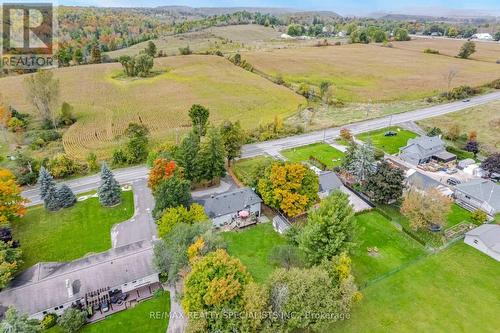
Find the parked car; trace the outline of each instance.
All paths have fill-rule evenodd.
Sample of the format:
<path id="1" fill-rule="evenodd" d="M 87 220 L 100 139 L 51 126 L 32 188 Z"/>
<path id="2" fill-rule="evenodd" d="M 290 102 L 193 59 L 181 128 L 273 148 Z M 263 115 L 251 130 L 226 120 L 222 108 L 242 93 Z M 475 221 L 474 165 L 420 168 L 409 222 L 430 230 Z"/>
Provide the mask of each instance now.
<path id="1" fill-rule="evenodd" d="M 470 102 L 470 99 L 466 99 L 464 100 L 462 101 L 464 102 Z"/>
<path id="2" fill-rule="evenodd" d="M 450 175 L 454 174 L 458 172 L 457 169 L 447 169 L 445 172 L 449 175 Z"/>
<path id="3" fill-rule="evenodd" d="M 460 180 L 459 180 L 455 178 L 451 177 L 447 180 L 447 184 L 454 186 L 459 185 L 457 184 L 461 184 Z"/>
<path id="4" fill-rule="evenodd" d="M 393 131 L 389 131 L 385 133 L 384 136 L 388 137 L 397 136 L 398 133 Z"/>
<path id="5" fill-rule="evenodd" d="M 109 308 L 108 301 L 105 301 L 101 303 L 101 308 L 102 312 L 108 312 L 109 310 Z"/>

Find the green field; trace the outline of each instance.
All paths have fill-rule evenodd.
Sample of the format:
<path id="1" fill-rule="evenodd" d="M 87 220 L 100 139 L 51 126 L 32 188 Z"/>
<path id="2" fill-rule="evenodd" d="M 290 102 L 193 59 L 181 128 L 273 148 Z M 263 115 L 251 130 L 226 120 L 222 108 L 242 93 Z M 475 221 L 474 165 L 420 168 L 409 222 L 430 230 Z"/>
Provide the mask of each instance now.
<path id="1" fill-rule="evenodd" d="M 227 244 L 228 253 L 240 259 L 257 282 L 264 282 L 276 267 L 269 263 L 269 256 L 273 247 L 278 245 L 282 245 L 286 243 L 286 239 L 276 232 L 275 232 L 271 223 L 266 223 L 255 226 L 243 231 L 237 232 L 227 232 L 222 234 Z"/>
<path id="2" fill-rule="evenodd" d="M 169 322 L 170 302 L 170 296 L 168 292 L 164 292 L 155 296 L 151 299 L 143 301 L 138 304 L 133 308 L 128 309 L 112 315 L 103 320 L 96 323 L 84 326 L 79 332 L 86 333 L 100 333 L 104 332 L 109 333 L 121 333 L 125 332 L 130 333 L 155 333 L 166 332 Z M 57 325 L 51 329 L 46 331 L 48 333 L 64 333 Z M 158 314 L 163 317 L 155 318 L 151 317 L 151 313 Z"/>
<path id="3" fill-rule="evenodd" d="M 155 59 L 155 69 L 164 73 L 150 78 L 134 80 L 119 80 L 113 77 L 122 72 L 121 65 L 114 63 L 54 69 L 55 77 L 61 81 L 59 102 L 65 101 L 73 105 L 78 121 L 64 133 L 63 140 L 64 149 L 71 157 L 82 160 L 91 152 L 96 153 L 99 159 L 109 158 L 113 149 L 126 140 L 123 136 L 124 131 L 130 122 L 141 122 L 147 126 L 154 142 L 173 141 L 177 140 L 190 129 L 191 122 L 187 112 L 193 104 L 202 104 L 210 109 L 210 123 L 217 124 L 225 120 L 239 121 L 246 130 L 274 121 L 276 116 L 284 118 L 295 113 L 300 105 L 306 103 L 305 99 L 285 87 L 276 85 L 269 81 L 234 65 L 222 57 L 212 56 L 191 55 Z M 22 76 L 0 78 L 0 89 L 10 105 L 22 112 L 34 113 L 33 107 L 27 101 Z"/>
<path id="4" fill-rule="evenodd" d="M 274 160 L 271 157 L 259 156 L 257 157 L 244 159 L 240 159 L 234 162 L 232 166 L 232 169 L 235 175 L 238 179 L 242 183 L 247 186 L 252 186 L 252 180 L 251 176 L 254 170 L 263 167 Z"/>
<path id="5" fill-rule="evenodd" d="M 348 333 L 381 332 L 492 332 L 497 332 L 500 325 L 500 294 L 498 290 L 498 276 L 500 276 L 500 267 L 499 263 L 475 249 L 459 241 L 460 242 L 435 255 L 430 256 L 363 290 L 364 299 L 355 307 L 350 320 L 340 323 L 323 332 L 343 332 Z"/>
<path id="6" fill-rule="evenodd" d="M 359 285 L 363 286 L 364 284 L 369 282 L 401 267 L 425 255 L 426 252 L 422 246 L 403 232 L 399 230 L 387 219 L 377 212 L 368 212 L 356 216 L 356 228 L 355 249 L 352 254 L 353 266 L 354 274 Z M 378 247 L 378 254 L 369 254 L 368 248 Z"/>
<path id="7" fill-rule="evenodd" d="M 96 253 L 108 250 L 111 246 L 111 237 L 110 232 L 113 225 L 131 218 L 134 214 L 133 191 L 123 192 L 123 201 L 119 206 L 112 208 L 105 208 L 101 206 L 97 198 L 91 198 L 78 203 L 73 207 L 56 212 L 47 212 L 43 206 L 36 206 L 28 209 L 26 216 L 12 226 L 14 238 L 20 241 L 23 253 L 23 270 L 39 262 L 61 262 L 74 260 L 90 253 Z"/>
<path id="8" fill-rule="evenodd" d="M 309 145 L 290 149 L 282 151 L 281 150 L 281 154 L 286 157 L 289 161 L 294 162 L 309 162 L 311 156 L 317 159 L 327 166 L 328 168 L 332 168 L 341 164 L 344 153 L 338 150 L 327 144 L 323 143 L 316 143 Z"/>
<path id="9" fill-rule="evenodd" d="M 417 122 L 425 128 L 440 127 L 445 134 L 453 125 L 457 125 L 462 133 L 468 134 L 472 131 L 476 131 L 478 135 L 477 139 L 480 144 L 481 150 L 485 150 L 488 152 L 499 152 L 500 150 L 500 121 L 500 101 L 496 101 L 487 104 L 452 113 L 445 115 L 424 120 Z"/>
<path id="10" fill-rule="evenodd" d="M 400 148 L 406 146 L 409 139 L 417 137 L 417 134 L 399 127 L 389 127 L 383 129 L 365 133 L 358 135 L 357 138 L 365 142 L 371 140 L 372 144 L 377 148 L 382 150 L 388 154 L 394 154 L 398 153 Z M 389 131 L 392 131 L 398 133 L 396 136 L 385 136 L 384 134 Z"/>

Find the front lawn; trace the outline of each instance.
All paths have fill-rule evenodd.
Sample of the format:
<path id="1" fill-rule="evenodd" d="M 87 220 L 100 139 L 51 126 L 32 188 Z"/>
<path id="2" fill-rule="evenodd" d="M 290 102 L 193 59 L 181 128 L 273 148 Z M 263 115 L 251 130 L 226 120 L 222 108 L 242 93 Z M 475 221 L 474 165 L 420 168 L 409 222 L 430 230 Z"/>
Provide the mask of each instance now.
<path id="1" fill-rule="evenodd" d="M 408 263 L 413 261 L 422 256 L 426 253 L 423 246 L 398 229 L 386 218 L 376 211 L 363 213 L 356 216 L 356 230 L 355 247 L 352 255 L 353 265 L 353 269 L 357 282 L 361 286 Z M 375 253 L 369 253 L 368 248 L 372 249 L 375 247 L 379 250 Z"/>
<path id="2" fill-rule="evenodd" d="M 447 224 L 443 227 L 443 231 L 439 232 L 432 232 L 428 230 L 419 230 L 415 231 L 411 229 L 410 223 L 408 219 L 399 212 L 399 207 L 392 205 L 387 205 L 379 207 L 382 210 L 392 218 L 396 222 L 403 226 L 410 233 L 427 245 L 434 247 L 438 247 L 443 245 L 445 241 L 444 236 L 444 230 L 462 222 L 467 222 L 472 223 L 470 219 L 471 213 L 456 204 L 452 204 L 452 209 L 447 219 Z"/>
<path id="3" fill-rule="evenodd" d="M 406 146 L 409 139 L 417 137 L 417 134 L 399 127 L 389 127 L 383 129 L 365 133 L 361 134 L 357 136 L 358 139 L 367 142 L 365 141 L 371 140 L 372 144 L 377 148 L 382 150 L 388 154 L 394 154 L 398 153 L 400 148 Z M 398 133 L 396 136 L 385 136 L 385 133 L 391 131 Z"/>
<path id="4" fill-rule="evenodd" d="M 23 254 L 23 270 L 39 262 L 61 262 L 74 260 L 90 253 L 98 253 L 111 248 L 111 237 L 110 232 L 113 225 L 131 218 L 134 214 L 133 191 L 123 192 L 123 201 L 119 206 L 112 208 L 105 208 L 101 206 L 97 198 L 91 198 L 78 203 L 73 207 L 56 212 L 47 212 L 42 205 L 29 208 L 25 217 L 13 225 L 13 232 L 14 238 L 20 241 Z"/>
<path id="5" fill-rule="evenodd" d="M 271 157 L 259 156 L 253 158 L 241 159 L 233 162 L 232 170 L 240 182 L 247 186 L 252 186 L 252 174 L 257 168 L 261 168 L 272 162 L 273 160 Z"/>
<path id="6" fill-rule="evenodd" d="M 289 161 L 294 162 L 310 162 L 310 158 L 311 156 L 317 159 L 322 163 L 326 165 L 328 168 L 332 168 L 341 164 L 344 153 L 338 150 L 327 144 L 323 143 L 317 143 L 309 145 L 290 149 L 282 151 L 281 154 L 286 157 Z"/>
<path id="7" fill-rule="evenodd" d="M 460 241 L 460 242 L 435 255 L 431 255 L 383 280 L 372 285 L 363 290 L 364 297 L 359 304 L 355 306 L 350 319 L 339 323 L 324 332 L 400 332 L 497 332 L 500 325 L 500 294 L 498 290 L 498 278 L 500 274 L 500 264 L 493 259 Z"/>
<path id="8" fill-rule="evenodd" d="M 269 263 L 269 256 L 273 247 L 279 245 L 286 244 L 286 239 L 275 231 L 271 223 L 266 223 L 255 226 L 243 231 L 235 232 L 226 232 L 222 234 L 227 244 L 228 253 L 240 259 L 257 282 L 264 282 L 276 267 Z"/>
<path id="9" fill-rule="evenodd" d="M 169 323 L 170 301 L 170 296 L 168 292 L 164 292 L 155 296 L 151 299 L 141 302 L 134 307 L 112 315 L 103 320 L 93 324 L 85 325 L 80 332 L 85 333 L 99 333 L 103 332 L 110 333 L 120 333 L 124 332 L 137 333 L 153 333 L 166 332 Z M 63 331 L 57 326 L 46 332 L 55 333 L 59 333 Z"/>

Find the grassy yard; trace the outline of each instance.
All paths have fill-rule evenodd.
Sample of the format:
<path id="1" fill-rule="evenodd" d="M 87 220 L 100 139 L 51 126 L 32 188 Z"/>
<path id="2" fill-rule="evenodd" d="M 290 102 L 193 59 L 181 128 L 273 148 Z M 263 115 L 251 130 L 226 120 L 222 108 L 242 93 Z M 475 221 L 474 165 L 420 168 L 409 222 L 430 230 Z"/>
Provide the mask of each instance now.
<path id="1" fill-rule="evenodd" d="M 228 246 L 227 249 L 229 254 L 238 257 L 247 268 L 257 282 L 264 282 L 276 267 L 269 263 L 269 257 L 271 250 L 274 246 L 285 244 L 286 240 L 281 235 L 274 231 L 271 223 L 267 223 L 258 225 L 249 229 L 239 232 L 227 232 L 222 234 Z"/>
<path id="2" fill-rule="evenodd" d="M 380 214 L 376 212 L 368 212 L 356 216 L 356 244 L 355 249 L 352 255 L 353 263 L 353 268 L 358 284 L 361 286 L 368 282 L 394 270 L 403 265 L 423 256 L 426 252 L 421 245 L 404 233 L 396 228 L 390 221 Z M 378 255 L 369 255 L 367 248 L 378 247 Z"/>
<path id="3" fill-rule="evenodd" d="M 425 128 L 438 127 L 446 133 L 453 125 L 457 125 L 462 133 L 468 133 L 472 131 L 476 131 L 478 135 L 477 139 L 481 146 L 481 148 L 491 152 L 500 152 L 500 135 L 498 135 L 500 128 L 500 101 L 496 101 L 487 104 L 452 113 L 445 115 L 424 120 L 417 122 Z"/>
<path id="4" fill-rule="evenodd" d="M 364 298 L 355 308 L 349 320 L 335 325 L 325 332 L 359 333 L 364 332 L 486 332 L 497 332 L 500 325 L 500 294 L 498 290 L 498 276 L 500 276 L 500 267 L 499 263 L 464 243 L 460 242 L 437 254 L 430 256 L 381 281 L 374 284 L 363 290 Z"/>
<path id="5" fill-rule="evenodd" d="M 323 143 L 316 143 L 309 145 L 290 149 L 282 151 L 281 154 L 286 157 L 289 161 L 294 162 L 308 162 L 311 156 L 315 157 L 329 168 L 332 168 L 341 164 L 344 153 L 338 150 L 327 144 Z"/>
<path id="6" fill-rule="evenodd" d="M 96 253 L 104 251 L 111 247 L 111 238 L 110 231 L 113 225 L 131 218 L 134 212 L 133 191 L 123 192 L 123 201 L 119 206 L 112 208 L 105 208 L 101 206 L 97 198 L 91 198 L 78 203 L 73 207 L 56 212 L 47 212 L 43 206 L 36 206 L 29 209 L 25 217 L 13 225 L 14 238 L 20 241 L 23 252 L 23 270 L 39 262 L 60 262 L 73 260 L 81 257 L 89 253 Z"/>
<path id="7" fill-rule="evenodd" d="M 170 311 L 170 296 L 168 292 L 164 292 L 150 299 L 142 302 L 138 304 L 133 308 L 114 314 L 103 320 L 96 323 L 84 326 L 79 332 L 84 333 L 95 333 L 100 332 L 112 333 L 116 332 L 145 333 L 154 333 L 165 332 L 168 326 L 169 318 L 168 314 Z M 45 332 L 49 333 L 64 333 L 59 327 L 56 326 Z M 149 314 L 159 312 L 162 317 L 158 318 L 151 318 Z"/>
<path id="8" fill-rule="evenodd" d="M 240 182 L 247 186 L 250 186 L 252 181 L 252 172 L 258 168 L 263 167 L 269 163 L 274 160 L 271 157 L 259 156 L 258 157 L 243 159 L 238 160 L 233 163 L 232 168 L 233 172 Z"/>
<path id="9" fill-rule="evenodd" d="M 400 148 L 406 146 L 408 139 L 417 137 L 417 134 L 399 127 L 390 127 L 379 130 L 361 134 L 356 137 L 363 141 L 371 140 L 374 146 L 380 149 L 389 154 L 394 154 L 398 153 Z M 384 134 L 389 131 L 392 131 L 398 133 L 396 136 L 385 136 Z"/>
<path id="10" fill-rule="evenodd" d="M 414 231 L 411 229 L 409 220 L 405 217 L 399 212 L 399 208 L 391 205 L 392 206 L 385 206 L 379 207 L 387 214 L 396 222 L 403 226 L 418 238 L 423 241 L 427 245 L 434 247 L 438 247 L 442 245 L 444 241 L 443 237 L 443 232 L 431 232 L 427 230 L 422 230 Z M 464 209 L 456 204 L 452 204 L 452 209 L 447 219 L 447 223 L 442 230 L 444 230 L 457 224 L 463 222 L 470 222 L 470 212 Z"/>

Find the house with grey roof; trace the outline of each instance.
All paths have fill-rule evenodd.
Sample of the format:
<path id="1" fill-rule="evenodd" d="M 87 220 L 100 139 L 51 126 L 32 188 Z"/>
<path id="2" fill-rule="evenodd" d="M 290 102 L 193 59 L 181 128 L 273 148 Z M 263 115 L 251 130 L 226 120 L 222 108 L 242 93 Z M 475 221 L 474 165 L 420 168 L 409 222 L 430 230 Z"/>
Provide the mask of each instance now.
<path id="1" fill-rule="evenodd" d="M 214 226 L 218 228 L 229 224 L 240 217 L 245 216 L 252 216 L 259 217 L 261 213 L 261 207 L 262 199 L 250 188 L 237 189 L 237 190 L 213 196 L 205 200 L 203 203 L 206 213 L 212 221 Z"/>
<path id="2" fill-rule="evenodd" d="M 445 196 L 450 196 L 454 193 L 450 188 L 444 185 L 438 181 L 423 173 L 415 169 L 408 169 L 406 172 L 406 177 L 405 181 L 407 188 L 412 188 L 423 192 L 427 192 L 431 189 L 436 189 Z"/>
<path id="3" fill-rule="evenodd" d="M 469 245 L 475 248 L 496 260 L 500 262 L 500 225 L 492 224 L 484 224 L 466 233 L 465 236 L 464 242 Z"/>
<path id="4" fill-rule="evenodd" d="M 329 172 L 321 172 L 318 177 L 319 179 L 319 190 L 318 194 L 320 198 L 324 198 L 331 194 L 333 192 L 337 190 L 340 190 L 343 186 L 343 184 L 339 177 L 333 172 L 331 171 L 327 171 Z"/>
<path id="5" fill-rule="evenodd" d="M 457 203 L 467 209 L 472 210 L 480 209 L 487 213 L 491 217 L 500 213 L 500 185 L 486 179 L 476 179 L 466 183 L 456 185 L 454 195 Z"/>
<path id="6" fill-rule="evenodd" d="M 0 292 L 0 316 L 1 318 L 9 306 L 13 306 L 21 312 L 40 320 L 48 313 L 62 314 L 64 310 L 73 305 L 80 304 L 84 305 L 88 295 L 108 290 L 118 290 L 126 294 L 159 283 L 159 276 L 152 263 L 153 251 L 151 242 L 144 241 L 112 249 L 105 252 L 88 256 L 70 262 L 60 263 L 38 263 L 15 278 L 8 287 Z"/>
<path id="7" fill-rule="evenodd" d="M 445 148 L 445 143 L 437 136 L 432 137 L 426 136 L 422 136 L 417 138 L 409 139 L 407 143 L 407 146 L 400 148 L 399 157 L 408 163 L 415 165 L 426 163 L 432 160 L 447 163 L 456 160 L 456 155 L 448 152 Z"/>

